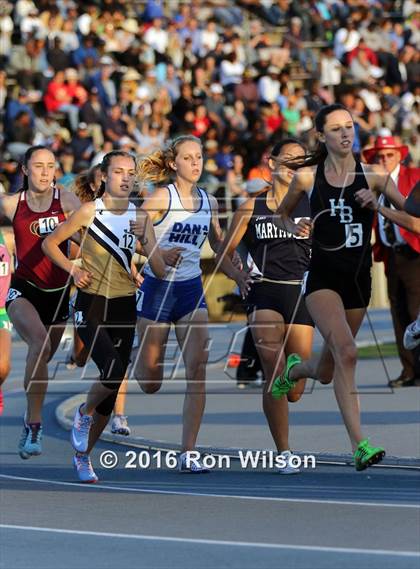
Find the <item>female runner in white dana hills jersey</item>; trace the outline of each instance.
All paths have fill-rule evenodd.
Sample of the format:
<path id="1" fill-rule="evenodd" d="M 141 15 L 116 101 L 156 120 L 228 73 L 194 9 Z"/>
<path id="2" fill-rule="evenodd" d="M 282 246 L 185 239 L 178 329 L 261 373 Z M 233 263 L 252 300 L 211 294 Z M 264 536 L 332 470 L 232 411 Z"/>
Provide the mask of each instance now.
<path id="1" fill-rule="evenodd" d="M 181 261 L 176 268 L 171 268 L 163 281 L 153 277 L 149 267 L 145 267 L 145 279 L 139 292 L 138 309 L 138 332 L 140 340 L 140 347 L 134 373 L 145 393 L 155 393 L 160 389 L 163 377 L 163 365 L 167 340 L 171 324 L 175 323 L 175 330 L 185 366 L 187 383 L 183 412 L 182 452 L 180 459 L 180 470 L 197 473 L 206 471 L 200 462 L 190 460 L 186 451 L 192 451 L 195 447 L 205 405 L 205 389 L 206 365 L 208 358 L 208 314 L 201 281 L 200 249 L 208 236 L 211 248 L 216 252 L 221 244 L 221 231 L 218 219 L 216 199 L 197 186 L 203 167 L 202 143 L 198 138 L 189 135 L 176 138 L 163 150 L 159 150 L 139 163 L 139 178 L 143 181 L 161 182 L 172 177 L 174 182 L 159 188 L 142 205 L 153 221 L 158 244 L 165 259 L 165 250 L 178 246 L 182 248 Z"/>

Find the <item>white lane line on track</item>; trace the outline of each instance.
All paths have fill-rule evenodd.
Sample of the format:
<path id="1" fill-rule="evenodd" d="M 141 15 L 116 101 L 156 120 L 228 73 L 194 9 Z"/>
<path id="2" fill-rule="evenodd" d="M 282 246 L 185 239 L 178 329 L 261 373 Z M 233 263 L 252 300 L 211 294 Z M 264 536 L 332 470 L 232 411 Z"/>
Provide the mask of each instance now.
<path id="1" fill-rule="evenodd" d="M 146 494 L 178 495 L 183 496 L 220 498 L 240 500 L 286 502 L 291 503 L 340 505 L 370 507 L 377 507 L 413 509 L 420 509 L 420 505 L 414 504 L 399 504 L 383 502 L 366 502 L 348 501 L 295 498 L 247 496 L 223 494 L 169 490 L 138 488 L 99 484 L 88 484 L 58 481 L 54 480 L 42 479 L 0 474 L 0 478 L 6 479 L 49 484 L 77 488 L 84 488 L 88 490 L 100 490 L 130 492 Z"/>
<path id="2" fill-rule="evenodd" d="M 227 546 L 246 547 L 270 549 L 287 549 L 333 553 L 340 553 L 372 555 L 404 557 L 420 557 L 420 553 L 415 551 L 399 551 L 376 549 L 350 548 L 285 544 L 278 544 L 255 542 L 248 542 L 192 538 L 188 538 L 134 534 L 100 532 L 42 527 L 13 525 L 9 524 L 0 524 L 0 528 L 5 529 L 32 531 L 62 534 L 72 534 L 82 536 L 131 539 L 147 541 L 156 541 L 208 545 Z"/>

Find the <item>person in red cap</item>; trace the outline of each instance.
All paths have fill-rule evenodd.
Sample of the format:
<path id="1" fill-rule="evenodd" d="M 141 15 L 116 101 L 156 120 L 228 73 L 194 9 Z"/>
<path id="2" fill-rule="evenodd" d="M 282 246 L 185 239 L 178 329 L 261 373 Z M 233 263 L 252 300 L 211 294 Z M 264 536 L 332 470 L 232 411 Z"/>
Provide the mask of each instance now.
<path id="1" fill-rule="evenodd" d="M 398 225 L 408 217 L 408 213 L 391 208 L 383 194 L 379 200 L 378 218 L 375 230 L 376 236 L 376 242 L 374 246 L 374 255 L 375 261 L 384 261 L 388 287 L 388 294 L 399 356 L 402 364 L 402 370 L 399 377 L 389 382 L 389 387 L 402 387 L 420 385 L 420 346 L 413 350 L 407 350 L 404 346 L 403 340 L 405 328 L 417 317 L 420 306 L 420 235 Z M 411 192 L 420 179 L 420 168 L 408 168 L 401 163 L 408 156 L 408 147 L 400 144 L 393 136 L 381 136 L 376 139 L 374 147 L 364 151 L 364 156 L 367 162 L 379 161 L 395 182 L 399 191 L 404 197 L 408 197 Z"/>

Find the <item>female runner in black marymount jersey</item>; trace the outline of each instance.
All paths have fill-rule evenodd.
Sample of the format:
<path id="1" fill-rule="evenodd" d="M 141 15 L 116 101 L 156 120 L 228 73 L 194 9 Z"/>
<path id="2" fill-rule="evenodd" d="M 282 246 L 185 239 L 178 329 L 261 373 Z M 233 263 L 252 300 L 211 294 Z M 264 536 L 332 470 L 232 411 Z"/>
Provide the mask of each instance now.
<path id="1" fill-rule="evenodd" d="M 285 475 L 298 472 L 289 449 L 288 430 L 288 401 L 293 402 L 300 400 L 306 381 L 301 379 L 287 395 L 276 400 L 271 396 L 270 389 L 272 380 L 284 366 L 284 354 L 298 352 L 304 357 L 310 357 L 312 347 L 313 325 L 301 294 L 302 279 L 310 261 L 310 238 L 298 238 L 273 224 L 273 215 L 286 194 L 294 172 L 285 166 L 279 167 L 281 161 L 305 156 L 305 149 L 296 139 L 286 139 L 273 147 L 269 163 L 274 184 L 267 183 L 267 189 L 257 197 L 250 198 L 239 207 L 235 214 L 219 255 L 222 265 L 239 285 L 242 295 L 246 295 L 248 319 L 263 368 L 266 381 L 263 391 L 263 408 L 277 449 L 284 458 L 284 466 L 278 470 Z M 250 273 L 229 268 L 229 259 L 242 239 L 248 251 L 248 264 L 251 268 Z M 296 222 L 302 218 L 310 218 L 309 200 L 304 194 L 292 213 Z"/>
<path id="2" fill-rule="evenodd" d="M 298 170 L 278 211 L 283 227 L 300 236 L 308 236 L 313 228 L 312 256 L 304 288 L 307 308 L 324 339 L 325 345 L 321 356 L 304 362 L 295 354 L 289 356 L 283 374 L 273 382 L 272 391 L 274 397 L 282 397 L 301 377 L 311 377 L 323 383 L 334 381 L 334 391 L 353 448 L 356 470 L 362 470 L 382 460 L 386 452 L 380 447 L 372 447 L 362 433 L 360 421 L 360 408 L 355 379 L 357 356 L 355 337 L 362 323 L 370 297 L 371 281 L 370 277 L 371 257 L 370 237 L 376 200 L 372 192 L 385 193 L 392 204 L 401 210 L 404 201 L 391 178 L 380 167 L 362 164 L 353 157 L 354 123 L 349 111 L 341 105 L 335 104 L 321 108 L 314 120 L 320 144 L 315 152 L 302 160 L 286 163 Z M 304 193 L 310 196 L 312 221 L 302 220 L 296 225 L 289 217 Z"/>

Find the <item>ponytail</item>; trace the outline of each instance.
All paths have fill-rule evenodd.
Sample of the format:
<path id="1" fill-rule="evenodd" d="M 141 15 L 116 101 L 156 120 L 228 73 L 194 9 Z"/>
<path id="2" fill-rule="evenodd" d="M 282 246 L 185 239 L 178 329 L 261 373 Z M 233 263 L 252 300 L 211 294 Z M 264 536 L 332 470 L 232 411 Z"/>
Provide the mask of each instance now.
<path id="1" fill-rule="evenodd" d="M 92 185 L 94 185 L 96 172 L 100 169 L 100 165 L 96 165 L 88 170 L 81 172 L 76 178 L 74 184 L 73 190 L 75 194 L 79 199 L 83 203 L 87 202 L 92 201 L 98 197 L 102 197 L 103 191 L 101 191 L 102 185 L 97 189 L 92 189 Z"/>
<path id="2" fill-rule="evenodd" d="M 295 157 L 281 163 L 286 166 L 292 170 L 297 170 L 303 167 L 307 167 L 311 166 L 318 165 L 324 162 L 328 155 L 328 151 L 326 146 L 323 142 L 318 142 L 316 147 L 314 151 L 308 153 L 304 156 Z"/>
<path id="3" fill-rule="evenodd" d="M 156 151 L 150 155 L 142 159 L 139 163 L 137 171 L 141 182 L 147 182 L 160 183 L 169 179 L 174 172 L 174 168 L 170 165 L 175 161 L 177 154 L 177 150 L 182 143 L 190 141 L 196 142 L 201 148 L 202 144 L 200 139 L 192 135 L 181 135 L 172 140 L 168 141 L 167 145 L 162 149 Z"/>
<path id="4" fill-rule="evenodd" d="M 169 164 L 170 160 L 163 150 L 158 150 L 142 159 L 139 163 L 137 171 L 139 179 L 146 182 L 160 183 L 168 180 L 173 172 L 173 168 L 171 168 Z"/>

